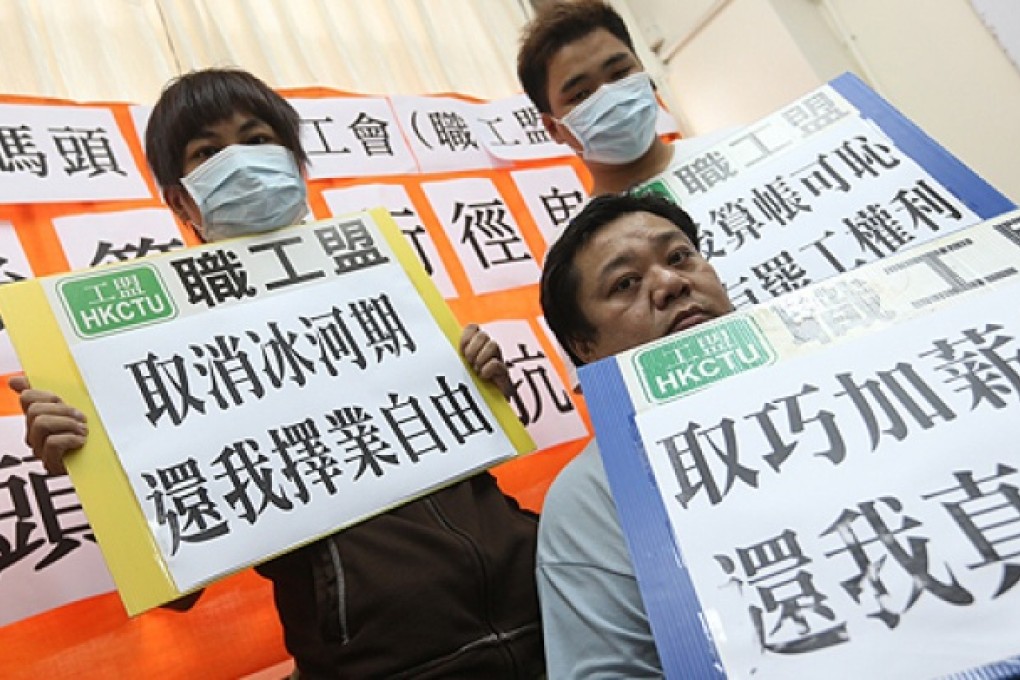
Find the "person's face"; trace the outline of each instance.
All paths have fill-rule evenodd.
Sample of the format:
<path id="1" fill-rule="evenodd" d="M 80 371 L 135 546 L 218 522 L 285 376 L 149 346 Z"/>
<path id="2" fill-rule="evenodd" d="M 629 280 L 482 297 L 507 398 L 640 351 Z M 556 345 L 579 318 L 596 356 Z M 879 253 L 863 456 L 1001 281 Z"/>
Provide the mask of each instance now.
<path id="1" fill-rule="evenodd" d="M 566 144 L 579 153 L 582 145 L 559 120 L 604 84 L 617 81 L 630 74 L 645 70 L 636 56 L 625 44 L 606 29 L 598 28 L 584 37 L 563 46 L 548 62 L 547 94 L 552 114 L 542 113 L 543 122 L 550 135 L 555 141 Z"/>
<path id="2" fill-rule="evenodd" d="M 273 144 L 282 145 L 281 139 L 269 124 L 247 113 L 237 111 L 230 117 L 204 127 L 186 144 L 183 153 L 183 172 L 186 176 L 221 150 L 231 145 L 240 144 Z M 168 205 L 182 221 L 201 227 L 202 219 L 199 209 L 190 195 L 181 185 L 165 189 L 165 198 Z"/>
<path id="3" fill-rule="evenodd" d="M 574 257 L 573 267 L 578 277 L 577 302 L 582 313 L 595 329 L 595 338 L 588 342 L 575 342 L 571 348 L 576 355 L 588 363 L 689 328 L 732 311 L 732 305 L 714 269 L 697 251 L 687 236 L 668 219 L 646 212 L 624 214 L 603 227 Z"/>

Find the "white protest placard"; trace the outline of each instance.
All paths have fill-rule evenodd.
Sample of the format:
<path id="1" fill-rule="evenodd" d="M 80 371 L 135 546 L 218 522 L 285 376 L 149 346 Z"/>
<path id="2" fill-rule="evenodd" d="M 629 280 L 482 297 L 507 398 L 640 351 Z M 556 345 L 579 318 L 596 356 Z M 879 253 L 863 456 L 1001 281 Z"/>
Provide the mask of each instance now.
<path id="1" fill-rule="evenodd" d="M 0 540 L 5 543 L 2 561 L 4 578 L 0 579 L 0 627 L 56 606 L 112 590 L 114 586 L 76 495 L 67 475 L 49 475 L 24 443 L 24 419 L 20 416 L 0 417 L 0 433 L 9 443 L 0 454 L 0 485 L 5 499 L 0 506 Z"/>
<path id="2" fill-rule="evenodd" d="M 0 220 L 0 285 L 20 281 L 33 276 L 33 272 L 14 227 L 10 222 Z M 11 344 L 9 336 L 0 319 L 0 373 L 4 374 L 19 371 L 21 366 Z"/>
<path id="3" fill-rule="evenodd" d="M 713 388 L 638 415 L 636 422 L 678 545 L 729 678 L 777 679 L 796 677 L 928 679 L 1000 660 L 1020 652 L 1013 624 L 1019 600 L 1020 555 L 1020 456 L 1012 445 L 1020 396 L 1020 317 L 1011 310 L 1020 282 L 817 354 L 726 380 Z"/>
<path id="4" fill-rule="evenodd" d="M 484 330 L 500 345 L 515 391 L 510 398 L 511 405 L 539 448 L 543 449 L 588 436 L 589 431 L 572 400 L 570 392 L 563 383 L 528 323 L 523 320 L 510 320 L 484 324 Z"/>
<path id="5" fill-rule="evenodd" d="M 288 98 L 301 117 L 301 141 L 309 160 L 308 175 L 310 179 L 358 177 L 369 175 L 391 175 L 417 172 L 417 164 L 402 134 L 395 115 L 386 98 L 363 98 L 340 97 L 336 98 Z"/>
<path id="6" fill-rule="evenodd" d="M 86 448 L 108 441 L 114 457 L 87 450 L 77 457 L 85 478 L 68 465 L 128 610 L 135 612 L 381 512 L 509 458 L 531 444 L 494 386 L 479 387 L 455 348 L 458 326 L 385 210 L 379 209 L 128 263 L 41 279 L 3 299 L 5 316 L 30 336 L 31 296 L 42 294 L 97 412 Z M 21 336 L 29 377 L 39 355 L 55 352 Z"/>
<path id="7" fill-rule="evenodd" d="M 422 183 L 422 188 L 456 252 L 475 293 L 492 292 L 534 284 L 539 278 L 540 272 L 534 256 L 505 200 L 492 180 L 480 177 Z"/>
<path id="8" fill-rule="evenodd" d="M 1020 653 L 1010 622 L 1019 597 L 1020 459 L 1008 444 L 1018 436 L 1015 413 L 1020 400 L 1020 326 L 1011 302 L 1020 291 L 1020 214 L 1012 212 L 755 307 L 633 349 L 580 371 L 603 459 L 632 554 L 659 651 L 668 672 L 711 677 L 884 677 L 925 678 L 946 676 L 996 663 Z"/>
<path id="9" fill-rule="evenodd" d="M 337 189 L 323 190 L 322 195 L 333 215 L 338 215 L 361 211 L 377 207 L 385 207 L 398 226 L 421 263 L 443 297 L 447 299 L 456 297 L 456 290 L 435 244 L 434 236 L 425 226 L 405 188 L 396 184 L 367 184 Z"/>
<path id="10" fill-rule="evenodd" d="M 0 109 L 0 130 L 5 141 L 0 148 L 0 167 L 5 179 L 0 185 L 0 203 L 45 203 L 75 201 L 118 200 L 149 198 L 150 193 L 112 112 L 102 108 L 66 106 L 62 107 L 12 104 L 1 104 Z"/>
<path id="11" fill-rule="evenodd" d="M 538 111 L 526 94 L 521 94 L 478 105 L 475 110 L 475 117 L 479 138 L 485 149 L 497 159 L 512 161 L 562 157 L 575 154 L 570 147 L 552 140 L 545 128 Z"/>
<path id="12" fill-rule="evenodd" d="M 556 240 L 572 219 L 583 207 L 589 198 L 576 172 L 569 165 L 556 167 L 518 170 L 510 173 L 547 245 L 551 245 Z"/>
<path id="13" fill-rule="evenodd" d="M 71 269 L 80 269 L 167 252 L 184 247 L 185 243 L 171 212 L 162 208 L 146 208 L 137 210 L 86 214 L 54 218 L 53 224 Z"/>
<path id="14" fill-rule="evenodd" d="M 740 305 L 768 300 L 979 221 L 979 217 L 871 122 L 850 115 L 767 164 L 745 170 L 722 185 L 684 205 L 701 231 L 702 249 L 727 284 L 732 299 Z"/>
<path id="15" fill-rule="evenodd" d="M 451 97 L 440 97 L 393 96 L 390 100 L 413 152 L 418 161 L 419 170 L 424 173 L 486 169 L 498 167 L 499 161 L 488 153 L 479 140 L 479 131 L 476 111 L 480 105 Z"/>

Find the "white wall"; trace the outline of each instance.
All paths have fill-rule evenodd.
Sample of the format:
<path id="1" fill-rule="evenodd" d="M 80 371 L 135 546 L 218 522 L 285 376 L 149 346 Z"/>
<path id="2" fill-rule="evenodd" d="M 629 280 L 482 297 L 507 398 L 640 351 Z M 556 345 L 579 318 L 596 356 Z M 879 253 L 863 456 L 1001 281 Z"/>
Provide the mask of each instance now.
<path id="1" fill-rule="evenodd" d="M 627 0 L 639 29 L 665 62 L 664 72 L 669 84 L 665 94 L 686 133 L 700 134 L 731 125 L 751 122 L 844 71 L 852 70 L 960 159 L 1015 201 L 1020 203 L 1020 166 L 1011 157 L 1020 147 L 1020 74 L 966 0 L 651 0 Z"/>
<path id="2" fill-rule="evenodd" d="M 695 135 L 723 127 L 747 123 L 765 115 L 825 81 L 815 72 L 767 0 L 732 0 L 717 3 L 709 20 L 684 44 L 677 48 L 667 64 L 672 90 L 679 95 L 679 104 Z"/>
<path id="3" fill-rule="evenodd" d="M 927 132 L 1014 201 L 1020 203 L 1020 166 L 1013 157 L 1020 149 L 1020 74 L 966 0 L 831 0 L 832 10 L 853 36 L 861 63 L 873 74 L 873 86 Z"/>

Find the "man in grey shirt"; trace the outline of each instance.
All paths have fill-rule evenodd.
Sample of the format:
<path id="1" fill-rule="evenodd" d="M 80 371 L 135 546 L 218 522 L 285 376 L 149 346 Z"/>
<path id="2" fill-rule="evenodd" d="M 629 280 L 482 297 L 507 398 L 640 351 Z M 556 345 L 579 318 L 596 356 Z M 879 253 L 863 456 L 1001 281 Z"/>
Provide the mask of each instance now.
<path id="1" fill-rule="evenodd" d="M 574 364 L 579 366 L 681 331 L 731 312 L 733 307 L 713 267 L 699 254 L 696 228 L 687 213 L 667 199 L 654 195 L 609 194 L 595 198 L 577 215 L 549 251 L 543 269 L 540 291 L 545 319 Z M 539 528 L 537 573 L 544 624 L 548 671 L 551 678 L 641 678 L 662 676 L 661 667 L 630 558 L 596 444 L 592 443 L 560 473 L 546 496 Z"/>

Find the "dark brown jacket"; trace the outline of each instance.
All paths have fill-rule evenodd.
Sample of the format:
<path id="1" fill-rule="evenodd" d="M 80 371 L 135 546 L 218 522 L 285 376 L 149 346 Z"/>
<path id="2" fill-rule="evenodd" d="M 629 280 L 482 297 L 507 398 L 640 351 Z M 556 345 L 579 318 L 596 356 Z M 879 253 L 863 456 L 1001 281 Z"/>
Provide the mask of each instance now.
<path id="1" fill-rule="evenodd" d="M 544 663 L 534 573 L 537 519 L 501 493 L 491 475 L 483 473 L 256 567 L 258 572 L 273 581 L 277 609 L 284 628 L 285 642 L 303 678 L 534 678 L 542 673 Z"/>

